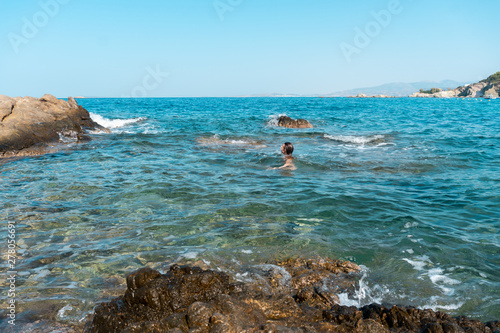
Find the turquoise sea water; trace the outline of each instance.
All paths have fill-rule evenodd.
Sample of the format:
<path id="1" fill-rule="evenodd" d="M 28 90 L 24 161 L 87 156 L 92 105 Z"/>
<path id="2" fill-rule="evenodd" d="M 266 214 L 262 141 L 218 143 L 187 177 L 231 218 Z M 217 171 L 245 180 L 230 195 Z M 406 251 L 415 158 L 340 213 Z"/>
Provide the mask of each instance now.
<path id="1" fill-rule="evenodd" d="M 486 321 L 500 318 L 500 100 L 423 99 L 217 98 L 180 98 L 172 99 L 84 99 L 79 101 L 99 123 L 112 128 L 112 134 L 94 133 L 92 142 L 77 144 L 66 138 L 56 152 L 38 157 L 0 161 L 1 211 L 2 221 L 15 221 L 18 244 L 17 291 L 19 324 L 45 319 L 71 325 L 83 320 L 96 303 L 123 293 L 125 274 L 146 265 L 164 270 L 173 262 L 201 262 L 237 273 L 249 266 L 291 256 L 319 256 L 351 260 L 365 267 L 357 290 L 341 295 L 342 304 L 355 305 L 382 302 L 441 310 L 454 315 L 466 315 Z M 296 171 L 268 170 L 283 163 L 279 148 L 285 140 L 295 144 Z M 310 120 L 314 129 L 286 129 L 275 126 L 279 114 Z M 2 246 L 2 271 L 7 271 L 7 241 Z M 2 293 L 2 322 L 6 321 L 6 292 Z"/>

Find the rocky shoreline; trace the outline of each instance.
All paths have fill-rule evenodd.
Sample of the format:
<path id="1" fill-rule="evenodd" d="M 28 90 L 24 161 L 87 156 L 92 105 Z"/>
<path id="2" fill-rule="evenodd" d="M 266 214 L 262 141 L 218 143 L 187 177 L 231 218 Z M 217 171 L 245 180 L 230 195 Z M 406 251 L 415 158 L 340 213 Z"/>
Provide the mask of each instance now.
<path id="1" fill-rule="evenodd" d="M 500 72 L 497 72 L 486 79 L 476 83 L 456 88 L 457 89 L 443 90 L 434 88 L 430 91 L 426 92 L 421 91 L 411 95 L 408 97 L 427 98 L 499 98 L 500 90 Z"/>
<path id="2" fill-rule="evenodd" d="M 67 101 L 58 99 L 51 95 L 46 94 L 40 99 L 32 97 L 11 97 L 0 95 L 0 157 L 30 156 L 43 154 L 50 151 L 49 144 L 65 141 L 64 138 L 71 142 L 79 142 L 91 140 L 87 135 L 89 130 L 109 131 L 92 120 L 88 111 L 78 104 L 74 98 L 69 97 Z"/>
<path id="3" fill-rule="evenodd" d="M 113 332 L 133 333 L 174 332 L 352 332 L 500 332 L 500 321 L 484 323 L 462 317 L 454 318 L 444 313 L 407 307 L 372 304 L 361 308 L 340 306 L 337 294 L 341 289 L 351 287 L 360 268 L 354 262 L 319 259 L 288 260 L 261 265 L 264 273 L 257 279 L 236 280 L 226 273 L 192 266 L 172 265 L 166 275 L 146 267 L 130 274 L 127 278 L 127 289 L 124 295 L 109 302 L 98 305 L 93 316 L 86 325 L 84 331 L 88 333 Z"/>

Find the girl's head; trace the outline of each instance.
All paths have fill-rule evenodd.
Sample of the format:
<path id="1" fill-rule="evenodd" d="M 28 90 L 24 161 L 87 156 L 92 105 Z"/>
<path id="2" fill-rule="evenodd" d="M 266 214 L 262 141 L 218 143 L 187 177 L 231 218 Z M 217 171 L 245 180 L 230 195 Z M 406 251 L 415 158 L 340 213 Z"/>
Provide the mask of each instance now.
<path id="1" fill-rule="evenodd" d="M 285 142 L 281 147 L 281 152 L 286 155 L 292 155 L 292 154 L 294 150 L 293 144 L 289 142 Z"/>

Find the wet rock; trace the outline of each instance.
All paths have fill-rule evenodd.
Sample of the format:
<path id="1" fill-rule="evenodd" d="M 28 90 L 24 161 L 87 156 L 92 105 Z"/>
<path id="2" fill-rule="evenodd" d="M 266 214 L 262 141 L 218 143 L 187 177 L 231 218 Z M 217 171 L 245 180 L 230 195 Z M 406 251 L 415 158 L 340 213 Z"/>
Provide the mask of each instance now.
<path id="1" fill-rule="evenodd" d="M 148 282 L 157 278 L 161 276 L 161 274 L 157 271 L 150 268 L 144 268 L 130 274 L 127 278 L 127 286 L 129 290 L 136 290 L 140 288 Z"/>
<path id="2" fill-rule="evenodd" d="M 211 317 L 215 310 L 212 305 L 201 302 L 195 302 L 189 306 L 187 313 L 187 322 L 189 327 L 208 327 L 210 322 Z"/>
<path id="3" fill-rule="evenodd" d="M 396 306 L 390 307 L 374 304 L 359 308 L 338 305 L 338 298 L 328 287 L 328 281 L 353 280 L 353 273 L 359 272 L 359 267 L 353 263 L 323 259 L 295 259 L 259 265 L 266 282 L 252 283 L 232 282 L 227 274 L 195 267 L 172 265 L 167 275 L 148 268 L 131 273 L 127 278 L 127 290 L 124 296 L 97 306 L 94 315 L 85 327 L 85 332 L 119 332 L 123 333 L 184 332 L 230 333 L 243 332 L 343 332 L 366 333 L 409 332 L 441 332 L 445 333 L 466 332 L 493 332 L 498 329 L 498 322 L 483 323 L 462 317 L 454 318 L 441 312 Z"/>
<path id="4" fill-rule="evenodd" d="M 88 112 L 71 97 L 67 101 L 58 99 L 51 95 L 45 95 L 39 99 L 31 97 L 21 97 L 11 98 L 0 94 L 0 157 L 35 155 L 45 152 L 44 144 L 58 142 L 61 135 L 65 135 L 76 141 L 89 140 L 85 134 L 87 130 L 99 129 L 104 131 L 108 130 L 91 120 Z"/>
<path id="5" fill-rule="evenodd" d="M 359 333 L 386 333 L 391 332 L 379 322 L 376 321 L 372 319 L 362 319 L 360 320 L 359 320 L 356 326 L 356 331 Z"/>
<path id="6" fill-rule="evenodd" d="M 291 128 L 313 128 L 312 124 L 308 121 L 304 119 L 293 119 L 287 116 L 281 116 L 278 120 L 278 126 L 282 127 Z"/>

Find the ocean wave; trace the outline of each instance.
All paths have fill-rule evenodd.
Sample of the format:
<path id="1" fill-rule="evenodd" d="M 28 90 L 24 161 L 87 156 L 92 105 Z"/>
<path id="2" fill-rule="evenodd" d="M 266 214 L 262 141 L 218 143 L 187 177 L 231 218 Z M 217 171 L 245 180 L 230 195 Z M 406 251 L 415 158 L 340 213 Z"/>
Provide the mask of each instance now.
<path id="1" fill-rule="evenodd" d="M 358 144 L 362 145 L 369 144 L 387 144 L 384 139 L 386 139 L 384 135 L 359 136 L 347 135 L 334 135 L 324 134 L 324 137 L 331 140 L 344 143 L 351 144 Z"/>
<path id="2" fill-rule="evenodd" d="M 95 122 L 104 127 L 109 129 L 113 129 L 120 128 L 136 123 L 144 121 L 148 119 L 147 117 L 141 117 L 126 119 L 112 119 L 104 118 L 103 116 L 90 112 L 91 119 Z"/>
<path id="3" fill-rule="evenodd" d="M 374 303 L 382 304 L 385 296 L 386 296 L 391 292 L 387 287 L 378 285 L 378 284 L 371 287 L 368 284 L 365 280 L 368 276 L 369 269 L 365 266 L 361 265 L 362 271 L 362 276 L 357 285 L 353 293 L 346 292 L 338 294 L 339 300 L 339 304 L 343 306 L 354 306 L 360 308 L 366 305 Z"/>
<path id="4" fill-rule="evenodd" d="M 401 290 L 395 289 L 387 285 L 374 283 L 369 277 L 371 271 L 366 267 L 361 264 L 362 272 L 362 276 L 353 290 L 346 291 L 338 294 L 339 298 L 339 304 L 345 306 L 354 306 L 359 308 L 374 303 L 382 304 L 385 303 L 406 303 L 409 298 L 412 298 L 410 304 L 420 309 L 431 309 L 435 311 L 443 310 L 452 311 L 459 309 L 463 306 L 464 302 L 460 301 L 457 302 L 454 295 L 456 290 L 452 287 L 461 285 L 461 281 L 453 278 L 442 268 L 438 267 L 430 260 L 428 256 L 415 256 L 412 260 L 405 258 L 401 259 L 408 263 L 419 272 L 419 280 L 428 281 L 441 291 L 437 294 L 426 298 L 417 299 L 413 296 L 405 295 Z M 451 303 L 450 300 L 456 300 Z"/>

